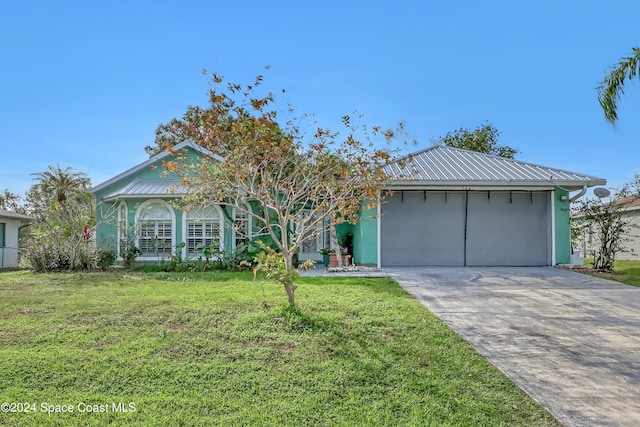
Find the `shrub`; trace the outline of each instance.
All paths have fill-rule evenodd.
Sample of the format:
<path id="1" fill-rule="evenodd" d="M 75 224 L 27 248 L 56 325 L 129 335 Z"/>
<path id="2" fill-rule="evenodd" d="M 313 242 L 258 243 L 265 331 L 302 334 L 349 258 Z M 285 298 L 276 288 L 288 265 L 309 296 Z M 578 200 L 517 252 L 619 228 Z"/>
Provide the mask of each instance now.
<path id="1" fill-rule="evenodd" d="M 260 246 L 252 242 L 245 244 L 240 244 L 230 253 L 222 253 L 217 261 L 219 269 L 230 271 L 251 271 L 257 264 L 257 260 L 256 258 L 259 253 L 263 251 Z"/>
<path id="2" fill-rule="evenodd" d="M 30 237 L 21 241 L 21 261 L 28 267 L 34 271 L 39 272 L 45 272 L 49 271 L 69 269 L 70 265 L 69 254 L 51 242 Z"/>
<path id="3" fill-rule="evenodd" d="M 97 258 L 97 267 L 105 271 L 109 266 L 110 267 L 114 264 L 117 256 L 114 251 L 106 250 L 98 250 L 97 253 L 98 257 Z"/>
<path id="4" fill-rule="evenodd" d="M 140 249 L 136 245 L 135 236 L 129 233 L 124 241 L 121 241 L 120 252 L 120 256 L 122 259 L 123 267 L 127 269 L 131 269 L 135 267 L 137 258 L 141 253 Z"/>
<path id="5" fill-rule="evenodd" d="M 91 241 L 83 241 L 79 242 L 60 233 L 53 236 L 48 236 L 44 237 L 32 236 L 21 241 L 20 247 L 21 255 L 21 260 L 22 264 L 36 272 L 46 272 L 50 271 L 92 269 L 98 267 L 101 259 L 102 251 L 96 249 Z"/>

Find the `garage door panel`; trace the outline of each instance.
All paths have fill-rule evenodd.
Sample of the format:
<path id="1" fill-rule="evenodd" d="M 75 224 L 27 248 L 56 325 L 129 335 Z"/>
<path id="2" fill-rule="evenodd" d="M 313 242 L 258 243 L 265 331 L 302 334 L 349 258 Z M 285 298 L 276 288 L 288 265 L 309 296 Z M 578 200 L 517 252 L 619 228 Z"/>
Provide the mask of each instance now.
<path id="1" fill-rule="evenodd" d="M 489 192 L 469 193 L 467 228 L 467 256 L 466 265 L 471 266 L 500 265 L 508 266 L 550 265 L 550 255 L 549 192 Z"/>
<path id="2" fill-rule="evenodd" d="M 463 191 L 406 191 L 397 193 L 381 206 L 381 263 L 386 266 L 425 265 L 460 266 L 487 266 L 491 265 L 518 266 L 551 265 L 551 212 L 550 192 L 535 192 L 471 191 L 467 194 Z"/>
<path id="3" fill-rule="evenodd" d="M 464 265 L 464 215 L 465 197 L 464 192 L 438 192 L 407 191 L 396 193 L 382 205 L 382 228 L 381 239 L 383 264 L 389 266 L 424 265 L 445 265 L 449 266 Z"/>

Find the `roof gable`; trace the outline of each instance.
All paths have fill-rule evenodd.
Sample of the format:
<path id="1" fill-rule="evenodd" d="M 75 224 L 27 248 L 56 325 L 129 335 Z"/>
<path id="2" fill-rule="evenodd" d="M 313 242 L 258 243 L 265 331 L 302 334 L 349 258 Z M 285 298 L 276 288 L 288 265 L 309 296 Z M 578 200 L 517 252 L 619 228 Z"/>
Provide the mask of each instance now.
<path id="1" fill-rule="evenodd" d="M 508 186 L 523 185 L 545 186 L 544 185 L 579 187 L 585 186 L 604 185 L 607 181 L 597 177 L 495 156 L 467 150 L 436 145 L 429 148 L 409 155 L 385 166 L 384 170 L 389 178 L 389 182 L 397 184 L 420 183 L 427 183 L 443 185 L 504 185 Z"/>
<path id="2" fill-rule="evenodd" d="M 165 160 L 179 152 L 187 149 L 191 149 L 203 155 L 218 161 L 222 160 L 221 157 L 202 147 L 190 141 L 184 141 L 171 149 L 163 152 L 137 165 L 114 177 L 94 187 L 90 191 L 94 194 L 110 186 L 128 178 L 132 178 L 137 174 L 152 166 L 155 163 Z"/>

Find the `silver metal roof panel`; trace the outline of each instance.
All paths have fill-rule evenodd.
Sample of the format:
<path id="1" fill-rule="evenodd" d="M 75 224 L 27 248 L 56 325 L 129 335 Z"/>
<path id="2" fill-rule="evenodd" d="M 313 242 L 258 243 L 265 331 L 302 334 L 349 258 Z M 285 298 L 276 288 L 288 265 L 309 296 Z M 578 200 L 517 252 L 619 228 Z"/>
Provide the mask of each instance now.
<path id="1" fill-rule="evenodd" d="M 170 150 L 165 151 L 155 156 L 150 158 L 143 162 L 116 176 L 94 187 L 90 190 L 93 194 L 108 187 L 123 179 L 128 177 L 150 166 L 156 162 L 162 160 L 187 147 L 189 147 L 216 161 L 221 161 L 222 158 L 203 147 L 188 140 L 177 145 Z"/>
<path id="2" fill-rule="evenodd" d="M 186 195 L 186 191 L 184 187 L 180 185 L 180 181 L 170 180 L 136 180 L 103 198 L 106 201 L 127 198 L 155 197 L 178 196 L 182 196 Z"/>
<path id="3" fill-rule="evenodd" d="M 592 176 L 490 155 L 466 150 L 437 145 L 425 150 L 410 155 L 386 165 L 384 169 L 389 178 L 390 183 L 427 182 L 431 184 L 445 183 L 449 184 L 463 183 L 467 185 L 475 183 L 485 185 L 489 184 L 504 185 L 556 185 L 583 186 L 604 185 L 606 180 Z"/>

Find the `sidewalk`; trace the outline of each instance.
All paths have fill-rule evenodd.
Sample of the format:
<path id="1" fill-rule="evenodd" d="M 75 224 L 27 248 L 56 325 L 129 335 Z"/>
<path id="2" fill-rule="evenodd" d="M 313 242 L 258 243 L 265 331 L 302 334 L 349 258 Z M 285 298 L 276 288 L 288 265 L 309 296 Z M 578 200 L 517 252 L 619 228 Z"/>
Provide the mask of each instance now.
<path id="1" fill-rule="evenodd" d="M 340 277 L 369 277 L 373 278 L 378 277 L 389 277 L 389 274 L 382 270 L 375 267 L 366 266 L 344 267 L 339 271 L 329 271 L 325 264 L 317 264 L 315 268 L 307 271 L 300 271 L 301 277 L 315 277 L 319 276 Z M 337 267 L 331 270 L 338 270 Z"/>

